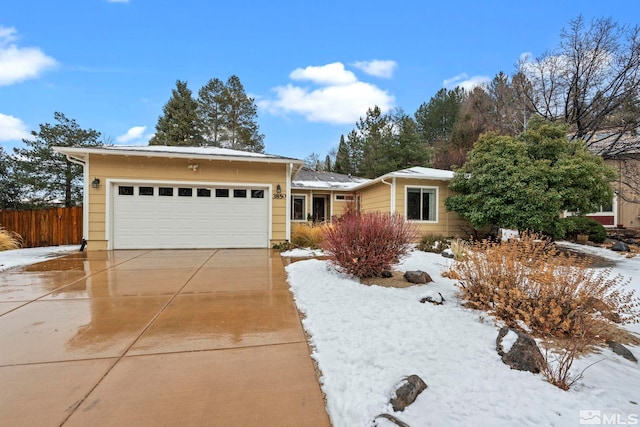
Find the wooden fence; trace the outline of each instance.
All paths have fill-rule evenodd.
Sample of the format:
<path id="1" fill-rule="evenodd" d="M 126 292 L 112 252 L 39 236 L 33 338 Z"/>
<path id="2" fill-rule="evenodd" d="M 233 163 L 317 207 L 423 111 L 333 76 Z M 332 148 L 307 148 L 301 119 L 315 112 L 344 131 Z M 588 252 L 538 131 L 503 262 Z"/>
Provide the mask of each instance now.
<path id="1" fill-rule="evenodd" d="M 18 233 L 23 239 L 23 248 L 63 245 L 80 245 L 83 237 L 83 207 L 71 207 L 69 208 L 58 208 L 18 211 L 0 211 L 0 225 L 9 231 Z"/>

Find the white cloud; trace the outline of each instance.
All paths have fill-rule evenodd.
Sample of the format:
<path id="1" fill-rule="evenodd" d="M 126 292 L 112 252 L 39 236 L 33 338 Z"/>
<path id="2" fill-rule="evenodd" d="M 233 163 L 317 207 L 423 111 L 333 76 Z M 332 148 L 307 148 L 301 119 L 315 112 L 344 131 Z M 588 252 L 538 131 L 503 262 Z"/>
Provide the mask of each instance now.
<path id="1" fill-rule="evenodd" d="M 13 116 L 0 113 L 0 141 L 16 141 L 20 140 L 24 138 L 27 139 L 31 136 L 25 123 L 21 120 Z"/>
<path id="2" fill-rule="evenodd" d="M 0 26 L 0 86 L 9 85 L 37 77 L 45 70 L 53 67 L 58 64 L 53 58 L 46 55 L 39 48 L 33 47 L 19 47 L 13 43 L 17 40 L 17 31 L 12 27 L 6 27 Z"/>
<path id="3" fill-rule="evenodd" d="M 473 76 L 469 77 L 467 73 L 462 73 L 453 77 L 443 80 L 443 87 L 448 88 L 460 87 L 468 91 L 472 90 L 474 87 L 483 86 L 489 83 L 492 79 L 488 76 Z"/>
<path id="4" fill-rule="evenodd" d="M 371 61 L 358 61 L 352 64 L 355 67 L 361 70 L 370 75 L 377 77 L 390 79 L 392 77 L 396 67 L 397 67 L 397 63 L 392 60 L 373 60 Z"/>
<path id="5" fill-rule="evenodd" d="M 147 143 L 151 138 L 154 134 L 145 134 L 147 127 L 145 126 L 134 126 L 128 130 L 125 134 L 117 137 L 116 140 L 119 143 L 123 144 L 132 143 L 135 145 L 142 145 Z"/>
<path id="6" fill-rule="evenodd" d="M 384 113 L 394 108 L 395 98 L 387 92 L 370 83 L 359 81 L 353 73 L 345 69 L 342 63 L 338 62 L 321 66 L 311 66 L 294 70 L 290 75 L 291 80 L 308 80 L 320 87 L 304 87 L 291 84 L 274 88 L 275 99 L 265 99 L 257 102 L 259 107 L 274 115 L 292 113 L 303 115 L 308 121 L 336 124 L 352 124 L 366 114 L 367 109 L 377 105 Z"/>
<path id="7" fill-rule="evenodd" d="M 357 82 L 357 78 L 353 72 L 346 70 L 343 64 L 338 62 L 320 66 L 309 66 L 303 69 L 302 68 L 298 68 L 291 72 L 289 76 L 292 80 L 307 80 L 317 84 L 336 85 L 350 84 Z"/>

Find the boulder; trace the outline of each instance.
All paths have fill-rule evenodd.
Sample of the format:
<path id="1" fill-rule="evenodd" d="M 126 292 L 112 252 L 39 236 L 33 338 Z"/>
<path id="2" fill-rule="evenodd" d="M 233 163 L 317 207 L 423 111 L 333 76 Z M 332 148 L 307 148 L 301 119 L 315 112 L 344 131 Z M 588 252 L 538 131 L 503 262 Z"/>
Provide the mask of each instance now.
<path id="1" fill-rule="evenodd" d="M 404 277 L 408 282 L 415 284 L 425 284 L 433 281 L 431 277 L 425 272 L 419 270 L 417 271 L 409 271 L 405 272 Z"/>
<path id="2" fill-rule="evenodd" d="M 538 347 L 534 339 L 524 333 L 505 327 L 500 329 L 496 342 L 496 349 L 498 353 L 502 358 L 503 363 L 507 364 L 513 369 L 538 373 L 542 370 L 546 363 L 543 356 Z M 503 344 L 503 339 L 511 331 L 517 334 L 517 338 L 511 347 L 508 350 Z"/>
<path id="3" fill-rule="evenodd" d="M 393 276 L 392 272 L 387 270 L 386 270 L 382 272 L 381 275 L 382 278 L 392 278 Z"/>
<path id="4" fill-rule="evenodd" d="M 637 363 L 637 359 L 630 350 L 625 347 L 625 346 L 618 342 L 608 340 L 607 343 L 613 352 L 632 362 Z"/>
<path id="5" fill-rule="evenodd" d="M 616 251 L 622 252 L 626 252 L 630 251 L 630 247 L 625 243 L 621 241 L 617 241 L 619 242 L 615 243 L 611 249 L 611 250 Z"/>
<path id="6" fill-rule="evenodd" d="M 380 427 L 384 424 L 381 423 L 378 422 L 378 419 L 382 419 L 387 420 L 392 423 L 399 427 L 410 427 L 409 425 L 399 420 L 395 417 L 389 414 L 381 414 L 374 418 L 373 427 Z M 388 425 L 385 421 L 384 425 L 385 424 Z"/>
<path id="7" fill-rule="evenodd" d="M 413 403 L 421 392 L 425 390 L 427 387 L 426 383 L 417 375 L 410 375 L 401 382 L 397 388 L 394 395 L 390 401 L 394 411 L 404 411 L 405 408 Z"/>

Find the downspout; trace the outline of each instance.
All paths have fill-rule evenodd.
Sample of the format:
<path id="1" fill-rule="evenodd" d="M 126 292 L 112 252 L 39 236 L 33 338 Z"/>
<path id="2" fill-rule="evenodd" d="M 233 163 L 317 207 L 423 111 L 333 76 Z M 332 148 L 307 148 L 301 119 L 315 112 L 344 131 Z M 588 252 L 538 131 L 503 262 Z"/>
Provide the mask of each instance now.
<path id="1" fill-rule="evenodd" d="M 333 219 L 334 213 L 334 191 L 332 190 L 330 191 L 329 202 L 330 213 L 329 217 L 329 221 L 331 224 Z"/>
<path id="2" fill-rule="evenodd" d="M 84 242 L 88 240 L 89 210 L 89 196 L 88 192 L 90 187 L 89 178 L 87 167 L 88 160 L 84 161 L 72 157 L 68 154 L 65 154 L 66 159 L 72 163 L 83 166 L 83 239 L 83 249 L 84 247 Z"/>
<path id="3" fill-rule="evenodd" d="M 384 181 L 384 178 L 380 178 L 382 183 L 390 186 L 390 212 L 391 214 L 395 214 L 396 210 L 396 179 L 394 176 L 391 183 Z"/>
<path id="4" fill-rule="evenodd" d="M 286 211 L 285 216 L 285 238 L 288 243 L 291 239 L 291 184 L 291 175 L 293 168 L 293 164 L 289 163 L 286 168 L 287 169 L 286 173 L 285 198 L 285 207 Z"/>

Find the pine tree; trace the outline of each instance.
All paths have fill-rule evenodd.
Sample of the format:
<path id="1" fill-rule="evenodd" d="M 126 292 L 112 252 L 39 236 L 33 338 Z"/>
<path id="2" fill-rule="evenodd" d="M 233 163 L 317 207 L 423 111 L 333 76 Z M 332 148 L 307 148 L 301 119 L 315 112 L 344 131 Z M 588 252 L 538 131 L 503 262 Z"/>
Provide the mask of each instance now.
<path id="1" fill-rule="evenodd" d="M 40 200 L 45 204 L 55 199 L 64 199 L 64 205 L 68 207 L 73 206 L 82 200 L 82 181 L 83 173 L 82 166 L 71 162 L 62 154 L 56 153 L 52 150 L 53 146 L 73 147 L 94 146 L 102 145 L 99 140 L 100 132 L 90 129 L 81 129 L 74 119 L 68 119 L 63 113 L 57 112 L 53 116 L 58 123 L 54 125 L 47 123 L 39 125 L 39 132 L 34 131 L 30 132 L 35 139 L 22 139 L 27 148 L 13 148 L 16 155 L 16 171 L 19 182 L 23 185 L 28 197 L 34 200 Z"/>
<path id="2" fill-rule="evenodd" d="M 15 162 L 15 159 L 12 159 L 0 146 L 0 210 L 15 209 L 19 208 L 21 204 L 20 200 L 22 191 L 20 184 L 17 181 L 12 166 Z"/>
<path id="3" fill-rule="evenodd" d="M 228 133 L 228 142 L 229 148 L 254 152 L 264 152 L 264 135 L 259 133 L 259 128 L 256 122 L 257 114 L 257 108 L 253 98 L 249 98 L 246 94 L 243 86 L 238 77 L 234 75 L 227 80 L 225 90 L 225 104 L 224 108 L 225 118 L 225 127 Z"/>
<path id="4" fill-rule="evenodd" d="M 325 160 L 323 170 L 327 172 L 332 172 L 332 164 L 330 155 L 325 156 Z"/>
<path id="5" fill-rule="evenodd" d="M 156 133 L 150 141 L 149 145 L 192 146 L 202 146 L 204 141 L 201 134 L 202 125 L 197 113 L 197 102 L 193 99 L 191 90 L 187 86 L 187 82 L 176 80 L 176 88 L 172 90 L 172 96 L 163 108 L 163 115 L 159 117 L 156 126 Z"/>
<path id="6" fill-rule="evenodd" d="M 216 78 L 210 80 L 198 91 L 197 110 L 202 126 L 201 131 L 204 141 L 204 145 L 208 145 L 220 147 L 228 138 L 225 126 L 225 114 L 224 110 L 225 104 L 225 84 L 220 80 Z"/>
<path id="7" fill-rule="evenodd" d="M 341 135 L 337 153 L 336 156 L 334 166 L 334 172 L 342 174 L 349 174 L 353 172 L 351 168 L 351 158 L 348 147 L 345 141 L 344 135 Z"/>

